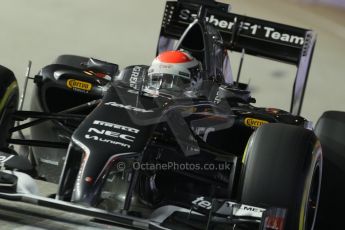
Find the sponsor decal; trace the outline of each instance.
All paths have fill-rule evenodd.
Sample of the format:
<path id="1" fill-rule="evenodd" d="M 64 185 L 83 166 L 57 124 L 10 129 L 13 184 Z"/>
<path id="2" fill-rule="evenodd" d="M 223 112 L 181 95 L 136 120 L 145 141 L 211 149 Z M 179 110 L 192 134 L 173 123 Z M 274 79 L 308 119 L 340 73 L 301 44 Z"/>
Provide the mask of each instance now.
<path id="1" fill-rule="evenodd" d="M 215 130 L 215 128 L 213 127 L 191 127 L 192 130 L 195 134 L 196 135 L 200 136 L 203 140 L 204 141 L 206 142 L 207 140 L 207 138 L 210 132 L 214 132 Z"/>
<path id="2" fill-rule="evenodd" d="M 256 128 L 260 127 L 261 125 L 269 123 L 268 121 L 252 118 L 245 118 L 244 123 L 246 126 Z"/>
<path id="3" fill-rule="evenodd" d="M 236 216 L 240 217 L 243 216 L 248 216 L 257 218 L 261 218 L 265 209 L 259 208 L 257 207 L 240 204 L 232 204 L 233 208 L 233 215 Z M 229 201 L 229 206 L 231 206 L 231 204 Z"/>
<path id="4" fill-rule="evenodd" d="M 108 102 L 104 104 L 107 105 L 116 107 L 121 108 L 128 110 L 139 112 L 145 113 L 154 112 L 153 110 L 147 110 L 142 108 L 138 108 L 130 105 L 126 105 L 120 104 L 116 102 Z"/>
<path id="5" fill-rule="evenodd" d="M 130 135 L 117 132 L 106 129 L 100 129 L 92 127 L 90 127 L 84 137 L 87 139 L 120 146 L 122 147 L 129 148 L 132 146 L 130 145 L 119 141 L 131 142 L 134 142 L 135 138 L 135 136 Z M 103 121 L 95 120 L 92 124 L 117 129 L 133 133 L 137 133 L 140 131 L 137 129 L 112 123 Z M 116 139 L 118 140 L 114 140 L 114 138 Z"/>
<path id="6" fill-rule="evenodd" d="M 79 91 L 86 92 L 90 91 L 92 88 L 92 84 L 87 82 L 81 81 L 74 79 L 68 79 L 66 83 L 67 87 L 72 89 L 75 90 Z"/>
<path id="7" fill-rule="evenodd" d="M 15 156 L 13 155 L 6 156 L 2 155 L 0 157 L 0 164 L 2 164 L 6 162 L 12 158 L 13 157 Z"/>
<path id="8" fill-rule="evenodd" d="M 304 41 L 304 38 L 302 37 L 297 36 L 284 33 L 281 33 L 277 31 L 273 28 L 269 27 L 264 27 L 265 33 L 265 37 L 267 38 L 271 38 L 271 39 L 285 42 L 294 44 L 303 45 Z"/>
<path id="9" fill-rule="evenodd" d="M 114 145 L 118 145 L 122 147 L 130 148 L 131 146 L 127 144 L 120 142 L 104 138 L 102 138 L 96 135 L 92 135 L 86 134 L 85 137 L 87 139 L 89 139 L 105 143 L 113 144 Z"/>
<path id="10" fill-rule="evenodd" d="M 219 90 L 218 90 L 214 99 L 214 103 L 217 104 L 219 104 L 221 101 L 221 97 L 219 95 Z"/>
<path id="11" fill-rule="evenodd" d="M 303 45 L 304 41 L 304 37 L 294 35 L 282 32 L 283 31 L 277 31 L 274 27 L 265 26 L 257 24 L 253 24 L 249 22 L 242 22 L 242 30 L 253 36 L 262 37 L 272 40 L 298 45 Z M 225 19 L 221 19 L 212 14 L 206 17 L 206 21 L 212 24 L 222 30 L 231 31 L 234 25 L 237 20 L 237 17 L 234 17 L 233 21 L 229 21 Z M 192 11 L 187 9 L 182 9 L 178 17 L 185 21 L 190 21 L 198 15 L 190 12 Z"/>
<path id="12" fill-rule="evenodd" d="M 135 66 L 132 71 L 129 81 L 130 87 L 137 89 L 138 88 L 137 85 L 138 78 L 140 74 L 140 72 L 142 68 L 141 66 Z"/>
<path id="13" fill-rule="evenodd" d="M 121 130 L 130 132 L 135 133 L 139 133 L 139 131 L 141 130 L 130 127 L 121 125 L 108 122 L 96 120 L 93 123 L 93 124 L 102 126 L 107 127 L 113 128 Z"/>
<path id="14" fill-rule="evenodd" d="M 127 141 L 132 142 L 135 140 L 135 137 L 130 135 L 118 133 L 113 131 L 107 130 L 102 129 L 102 130 L 95 128 L 89 128 L 88 133 L 95 133 L 100 135 L 104 135 L 108 137 L 112 137 L 120 139 Z"/>
<path id="15" fill-rule="evenodd" d="M 208 210 L 211 209 L 212 205 L 211 202 L 210 202 L 206 200 L 204 200 L 204 197 L 200 197 L 196 198 L 193 202 L 192 200 L 192 204 L 196 205 L 200 207 Z"/>
<path id="16" fill-rule="evenodd" d="M 155 98 L 159 96 L 159 95 L 151 93 L 145 92 L 141 92 L 141 95 L 148 97 L 150 97 Z M 139 95 L 139 91 L 135 90 L 127 90 L 128 93 Z"/>
<path id="17" fill-rule="evenodd" d="M 211 16 L 206 17 L 206 21 L 210 23 L 214 24 L 214 26 L 224 29 L 226 29 L 231 30 L 234 24 L 235 18 L 234 21 L 220 20 L 213 15 L 209 15 Z M 183 9 L 180 11 L 179 18 L 185 21 L 191 21 L 198 16 L 197 15 L 196 13 L 190 13 L 192 12 L 188 9 Z"/>
<path id="18" fill-rule="evenodd" d="M 160 64 L 159 67 L 161 69 L 169 69 L 173 67 L 173 65 L 169 64 Z"/>
<path id="19" fill-rule="evenodd" d="M 223 214 L 231 216 L 230 215 L 239 217 L 248 216 L 246 217 L 262 218 L 263 213 L 265 209 L 247 205 L 235 203 L 236 202 L 225 201 L 223 205 L 219 207 L 217 211 L 215 213 L 225 215 Z M 213 207 L 211 201 L 207 200 L 203 197 L 199 197 L 192 201 L 192 204 L 204 209 L 209 210 Z"/>

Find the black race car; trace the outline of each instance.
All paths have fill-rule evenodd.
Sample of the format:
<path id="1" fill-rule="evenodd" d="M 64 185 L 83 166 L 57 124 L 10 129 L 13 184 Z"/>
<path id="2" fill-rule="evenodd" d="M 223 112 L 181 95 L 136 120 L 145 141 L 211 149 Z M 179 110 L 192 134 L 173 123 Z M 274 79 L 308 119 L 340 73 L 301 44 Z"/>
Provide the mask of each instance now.
<path id="1" fill-rule="evenodd" d="M 140 65 L 130 66 L 120 71 L 117 65 L 96 59 L 64 54 L 57 58 L 54 63 L 44 67 L 35 77 L 26 76 L 34 81 L 34 95 L 31 103 L 32 111 L 17 110 L 19 94 L 14 74 L 4 67 L 0 67 L 1 84 L 0 123 L 2 132 L 0 136 L 1 161 L 4 168 L 17 170 L 15 174 L 1 170 L 0 197 L 85 214 L 99 219 L 143 229 L 236 229 L 315 229 L 323 165 L 321 145 L 312 128 L 309 121 L 299 115 L 316 38 L 313 31 L 235 14 L 228 12 L 229 5 L 212 1 L 192 0 L 167 1 L 156 53 L 173 49 L 187 50 L 203 64 L 203 83 L 190 94 L 173 92 L 168 90 L 153 95 L 143 90 L 147 75 L 148 66 Z M 259 108 L 252 105 L 255 101 L 248 90 L 248 85 L 232 80 L 227 50 L 231 50 L 272 59 L 297 66 L 297 73 L 294 86 L 290 112 L 272 108 Z M 34 178 L 58 183 L 58 190 L 49 198 L 34 196 L 31 189 L 21 187 L 22 172 Z M 328 130 L 329 117 L 344 118 L 343 113 L 329 112 L 324 115 L 318 128 L 320 136 Z M 26 146 L 18 154 L 11 148 L 12 144 Z M 30 128 L 30 140 L 21 130 Z M 13 132 L 18 132 L 20 138 L 10 138 Z"/>

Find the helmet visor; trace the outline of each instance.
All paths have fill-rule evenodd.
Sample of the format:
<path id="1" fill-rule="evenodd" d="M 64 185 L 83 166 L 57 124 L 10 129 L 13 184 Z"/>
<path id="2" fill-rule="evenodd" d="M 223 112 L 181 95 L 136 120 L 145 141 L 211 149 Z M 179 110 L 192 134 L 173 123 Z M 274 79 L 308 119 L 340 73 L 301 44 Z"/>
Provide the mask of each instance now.
<path id="1" fill-rule="evenodd" d="M 152 74 L 148 75 L 148 79 L 146 83 L 146 87 L 157 90 L 163 89 L 167 89 L 177 91 L 179 91 L 189 87 L 190 85 L 190 80 L 189 78 L 177 75 L 167 74 L 163 74 L 159 73 L 161 74 Z"/>

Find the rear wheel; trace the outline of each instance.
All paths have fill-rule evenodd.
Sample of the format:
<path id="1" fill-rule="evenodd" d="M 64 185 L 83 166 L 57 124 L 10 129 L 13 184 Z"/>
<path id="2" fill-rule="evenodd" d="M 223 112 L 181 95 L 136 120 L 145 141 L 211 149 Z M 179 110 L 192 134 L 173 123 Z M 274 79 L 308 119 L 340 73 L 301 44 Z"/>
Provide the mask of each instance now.
<path id="1" fill-rule="evenodd" d="M 8 146 L 7 139 L 12 135 L 9 131 L 14 125 L 14 121 L 11 115 L 17 110 L 18 104 L 19 94 L 18 85 L 15 77 L 12 71 L 0 65 L 0 132 L 0 149 L 6 149 Z"/>
<path id="2" fill-rule="evenodd" d="M 344 210 L 343 206 L 345 202 L 345 186 L 344 182 L 345 178 L 345 112 L 335 111 L 327 111 L 319 119 L 315 129 L 315 133 L 319 137 L 323 150 L 324 167 L 323 168 L 323 184 L 320 196 L 320 205 L 318 217 L 318 225 L 317 229 L 323 230 L 324 229 L 343 229 L 343 217 Z"/>
<path id="3" fill-rule="evenodd" d="M 267 207 L 287 208 L 286 225 L 286 229 L 292 229 L 307 230 L 314 229 L 320 190 L 321 184 L 322 158 L 321 147 L 317 138 L 313 132 L 300 127 L 282 124 L 268 124 L 260 127 L 251 137 L 248 143 L 245 153 L 243 169 L 241 181 L 241 202 L 245 204 Z"/>

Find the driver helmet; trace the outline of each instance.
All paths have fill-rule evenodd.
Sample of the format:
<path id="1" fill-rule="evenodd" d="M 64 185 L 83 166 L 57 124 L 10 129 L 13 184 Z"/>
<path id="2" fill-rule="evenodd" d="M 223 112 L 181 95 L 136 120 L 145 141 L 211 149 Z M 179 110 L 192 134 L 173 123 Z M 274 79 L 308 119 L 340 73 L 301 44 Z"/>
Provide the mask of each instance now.
<path id="1" fill-rule="evenodd" d="M 145 89 L 158 92 L 161 89 L 166 89 L 176 91 L 181 91 L 190 88 L 193 83 L 197 81 L 200 77 L 202 69 L 202 64 L 188 53 L 184 51 L 178 50 L 173 50 L 171 51 L 165 51 L 159 54 L 153 61 L 148 71 L 147 80 L 146 79 Z"/>

